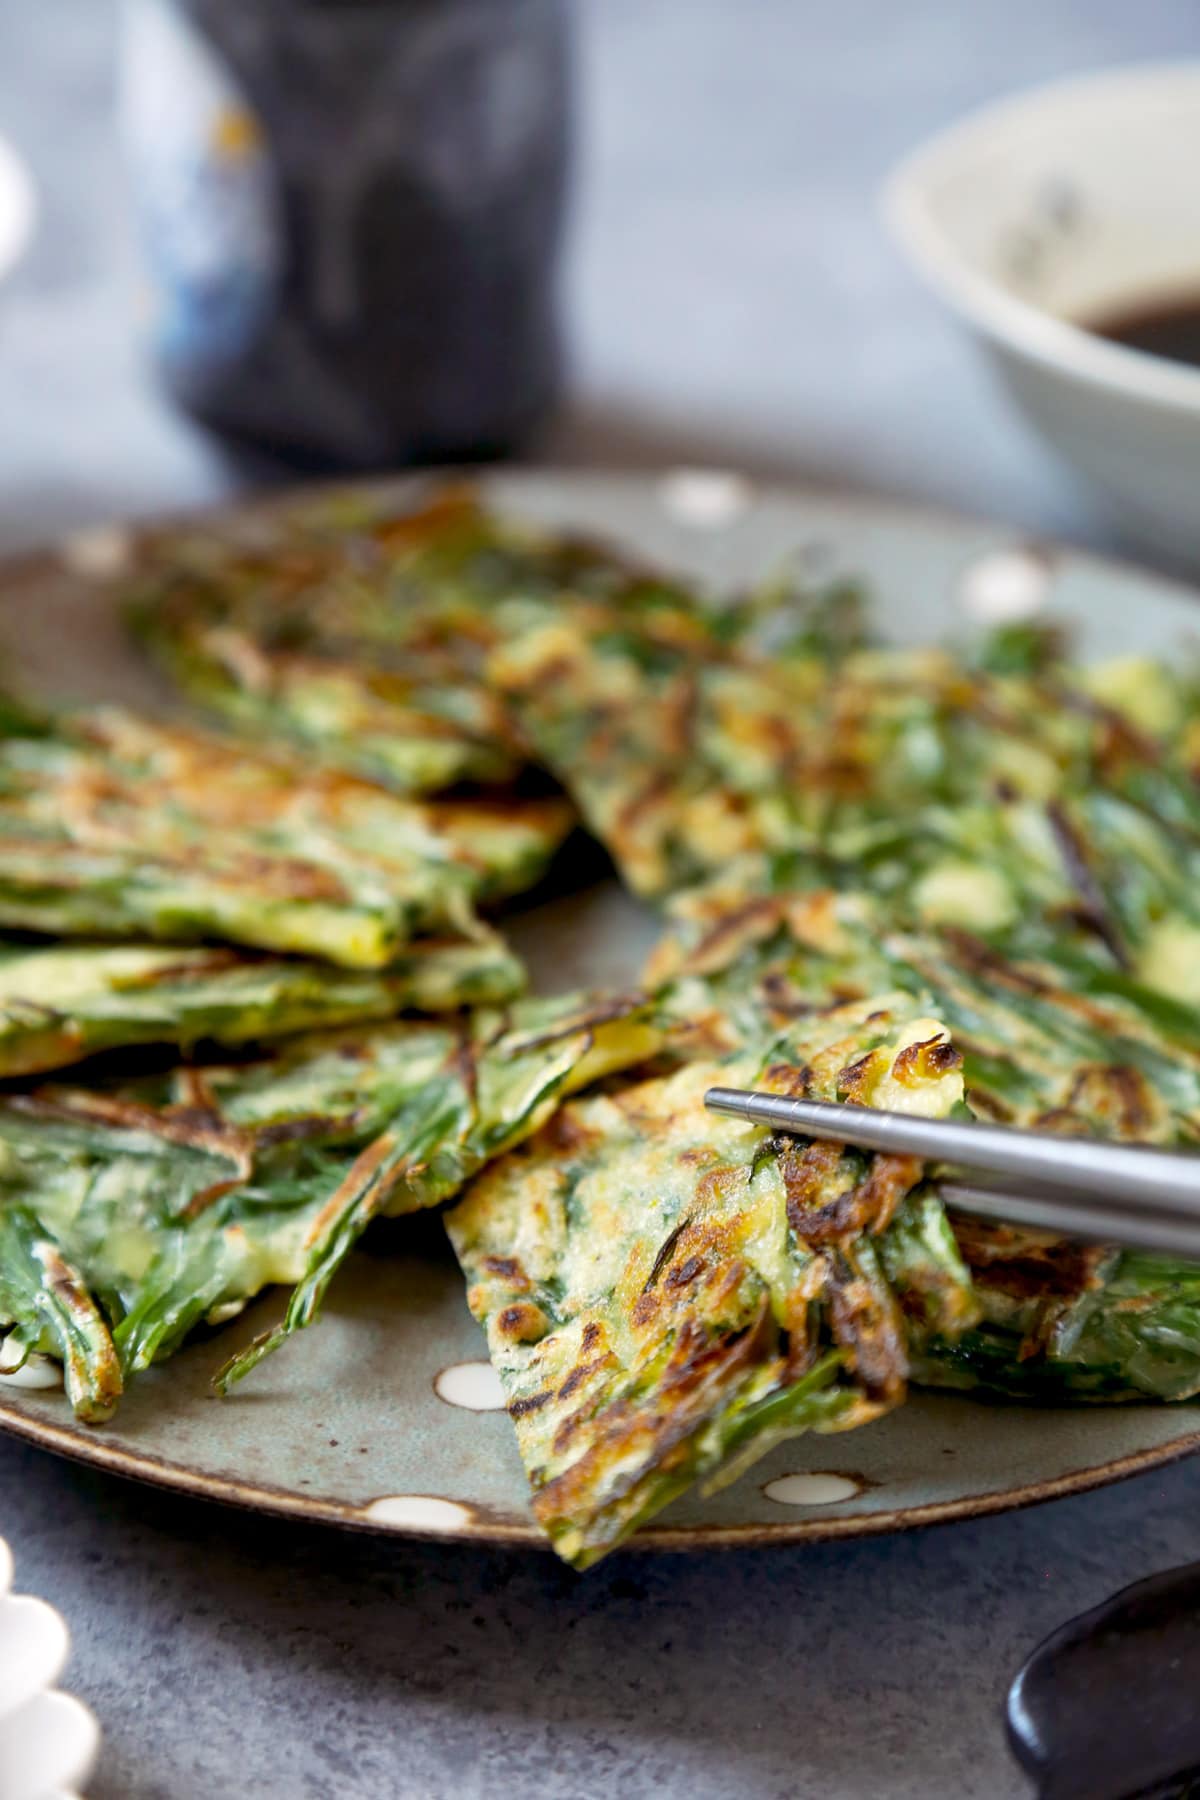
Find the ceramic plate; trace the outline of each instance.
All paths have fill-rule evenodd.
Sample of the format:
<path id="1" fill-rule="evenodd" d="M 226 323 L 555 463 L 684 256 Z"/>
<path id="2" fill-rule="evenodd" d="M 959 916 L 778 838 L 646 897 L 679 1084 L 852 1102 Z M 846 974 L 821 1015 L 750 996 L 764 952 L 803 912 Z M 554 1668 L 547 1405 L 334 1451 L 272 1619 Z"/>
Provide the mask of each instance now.
<path id="1" fill-rule="evenodd" d="M 369 1529 L 530 1544 L 543 1541 L 529 1514 L 515 1445 L 436 1217 L 379 1226 L 334 1286 L 321 1325 L 298 1336 L 227 1402 L 215 1401 L 207 1384 L 216 1365 L 278 1315 L 279 1295 L 268 1295 L 216 1341 L 197 1340 L 176 1359 L 135 1382 L 113 1423 L 98 1431 L 74 1424 L 59 1393 L 0 1385 L 0 1426 L 64 1454 L 160 1485 L 257 1509 Z M 755 489 L 735 477 L 681 471 L 662 480 L 520 473 L 487 476 L 483 485 L 497 504 L 522 515 L 609 536 L 723 587 L 744 582 L 796 555 L 814 576 L 846 571 L 870 582 L 887 632 L 902 642 L 935 639 L 975 621 L 1013 619 L 1047 611 L 1074 621 L 1089 654 L 1168 650 L 1200 629 L 1200 612 L 1186 590 L 1107 563 L 1015 539 L 1003 529 L 862 502 Z M 802 1439 L 779 1449 L 738 1484 L 711 1499 L 683 1498 L 636 1541 L 663 1548 L 857 1534 L 994 1511 L 1102 1484 L 1200 1447 L 1200 1405 L 1044 1410 L 988 1405 L 955 1396 L 915 1395 L 901 1412 L 847 1437 Z M 106 584 L 129 554 L 129 533 L 116 529 L 89 533 L 0 573 L 0 633 L 24 676 L 46 693 L 144 703 L 165 698 L 122 640 Z M 545 991 L 585 982 L 628 982 L 655 933 L 651 916 L 608 884 L 525 910 L 512 929 Z M 214 520 L 214 529 L 251 532 L 262 505 Z"/>

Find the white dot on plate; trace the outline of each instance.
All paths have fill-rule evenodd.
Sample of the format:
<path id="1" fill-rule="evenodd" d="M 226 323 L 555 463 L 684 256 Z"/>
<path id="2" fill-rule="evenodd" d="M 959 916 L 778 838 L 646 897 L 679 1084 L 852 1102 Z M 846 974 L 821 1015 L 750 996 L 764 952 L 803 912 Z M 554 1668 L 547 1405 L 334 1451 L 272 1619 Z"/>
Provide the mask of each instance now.
<path id="1" fill-rule="evenodd" d="M 984 624 L 1000 624 L 1016 622 L 1032 617 L 1042 609 L 1048 597 L 1051 584 L 1051 572 L 1044 557 L 1030 551 L 1014 550 L 984 556 L 970 565 L 961 578 L 958 601 L 965 614 Z"/>
<path id="2" fill-rule="evenodd" d="M 63 1382 L 61 1366 L 51 1358 L 35 1353 L 19 1368 L 7 1371 L 0 1368 L 0 1386 L 31 1390 L 48 1390 L 62 1388 Z"/>
<path id="3" fill-rule="evenodd" d="M 435 1391 L 442 1400 L 451 1405 L 478 1412 L 505 1410 L 505 1398 L 498 1375 L 490 1363 L 481 1359 L 449 1365 L 440 1371 L 434 1382 Z"/>
<path id="4" fill-rule="evenodd" d="M 763 1489 L 765 1496 L 778 1504 L 794 1506 L 827 1505 L 855 1497 L 861 1490 L 861 1483 L 849 1477 L 827 1472 L 788 1474 L 766 1483 Z"/>
<path id="5" fill-rule="evenodd" d="M 666 474 L 660 484 L 660 499 L 665 510 L 680 522 L 701 529 L 720 529 L 732 524 L 749 509 L 754 494 L 750 484 L 743 476 L 728 471 L 680 468 Z"/>
<path id="6" fill-rule="evenodd" d="M 429 1495 L 410 1494 L 380 1497 L 364 1508 L 364 1516 L 380 1524 L 431 1531 L 455 1532 L 471 1521 L 470 1509 L 456 1502 Z"/>
<path id="7" fill-rule="evenodd" d="M 132 560 L 133 542 L 131 533 L 122 527 L 109 525 L 81 530 L 65 538 L 60 545 L 61 560 L 75 573 L 90 578 L 103 579 L 117 575 L 128 569 Z"/>

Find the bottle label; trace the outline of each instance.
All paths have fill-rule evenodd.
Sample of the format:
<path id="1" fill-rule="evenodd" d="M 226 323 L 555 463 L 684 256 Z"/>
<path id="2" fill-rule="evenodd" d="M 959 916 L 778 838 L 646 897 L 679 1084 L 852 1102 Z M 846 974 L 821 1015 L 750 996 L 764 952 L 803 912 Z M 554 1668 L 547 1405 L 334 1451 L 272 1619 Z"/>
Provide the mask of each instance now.
<path id="1" fill-rule="evenodd" d="M 236 79 L 210 42 L 172 0 L 125 0 L 121 92 L 121 121 L 149 274 L 156 343 L 165 360 L 182 371 L 238 362 L 252 344 L 275 305 L 283 272 L 284 238 L 277 180 L 265 134 Z"/>

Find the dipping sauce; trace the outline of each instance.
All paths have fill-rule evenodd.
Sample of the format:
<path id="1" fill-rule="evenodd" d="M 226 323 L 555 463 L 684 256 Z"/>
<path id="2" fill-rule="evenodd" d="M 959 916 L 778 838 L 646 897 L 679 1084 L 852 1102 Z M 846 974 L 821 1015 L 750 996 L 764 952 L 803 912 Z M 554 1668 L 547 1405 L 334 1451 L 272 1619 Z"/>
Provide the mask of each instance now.
<path id="1" fill-rule="evenodd" d="M 1086 321 L 1086 329 L 1110 341 L 1172 361 L 1200 368 L 1200 294 L 1192 296 L 1126 306 L 1109 314 Z"/>

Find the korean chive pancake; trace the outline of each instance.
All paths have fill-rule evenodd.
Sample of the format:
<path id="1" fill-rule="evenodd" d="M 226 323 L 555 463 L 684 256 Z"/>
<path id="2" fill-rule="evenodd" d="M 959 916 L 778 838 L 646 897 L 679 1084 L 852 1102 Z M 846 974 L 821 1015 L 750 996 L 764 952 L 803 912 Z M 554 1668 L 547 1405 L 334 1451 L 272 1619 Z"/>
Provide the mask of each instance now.
<path id="1" fill-rule="evenodd" d="M 405 511 L 349 495 L 311 501 L 280 514 L 249 544 L 188 530 L 163 532 L 148 540 L 129 611 L 134 631 L 187 694 L 242 728 L 296 744 L 330 768 L 364 776 L 404 792 L 429 792 L 460 782 L 493 783 L 510 779 L 526 756 L 502 701 L 481 679 L 482 660 L 497 640 L 496 608 L 511 594 L 551 593 L 578 579 L 610 583 L 622 578 L 624 564 L 610 553 L 525 529 L 490 515 L 466 488 L 445 489 Z"/>
<path id="2" fill-rule="evenodd" d="M 734 904 L 727 888 L 683 897 L 673 904 L 678 924 L 651 959 L 664 1012 L 691 1016 L 699 1006 L 728 1008 L 733 1031 L 760 1032 L 767 1022 L 780 1030 L 812 1009 L 889 982 L 918 997 L 946 1022 L 963 1054 L 967 1103 L 980 1116 L 1037 1129 L 1197 1150 L 1200 1145 L 1200 1009 L 1112 968 L 1101 947 L 1033 924 L 984 938 L 959 926 L 931 930 L 891 924 L 871 897 L 844 892 L 759 893 Z M 1200 1270 L 1175 1258 L 1069 1243 L 1052 1235 L 953 1215 L 952 1224 L 982 1308 L 981 1321 L 951 1342 L 927 1341 L 913 1365 L 922 1382 L 1036 1401 L 1186 1399 L 1200 1393 Z M 1175 985 L 1187 992 L 1186 967 Z"/>
<path id="3" fill-rule="evenodd" d="M 160 939 L 174 943 L 211 939 L 314 956 L 351 968 L 382 968 L 418 936 L 484 934 L 472 906 L 479 891 L 507 892 L 541 870 L 567 825 L 554 801 L 527 817 L 498 810 L 464 814 L 462 844 L 436 829 L 427 810 L 373 785 L 259 754 L 236 742 L 101 708 L 0 732 L 0 924 L 49 934 Z"/>
<path id="4" fill-rule="evenodd" d="M 524 969 L 498 938 L 490 934 L 479 938 L 421 939 L 411 944 L 383 970 L 343 970 L 307 959 L 281 957 L 218 946 L 119 945 L 79 943 L 0 946 L 0 1080 L 63 1067 L 104 1051 L 139 1045 L 172 1045 L 187 1050 L 199 1044 L 234 1045 L 350 1023 L 383 1020 L 403 1011 L 438 1012 L 511 998 L 524 987 Z"/>
<path id="5" fill-rule="evenodd" d="M 444 1021 L 409 1021 L 299 1039 L 249 1063 L 177 1072 L 90 1090 L 56 1086 L 0 1098 L 0 1333 L 0 1362 L 9 1367 L 33 1351 L 56 1356 L 64 1365 L 70 1397 L 79 1417 L 98 1422 L 110 1413 L 130 1375 L 175 1352 L 197 1325 L 224 1323 L 271 1283 L 295 1288 L 285 1322 L 231 1363 L 222 1385 L 241 1377 L 292 1331 L 313 1321 L 332 1275 L 372 1217 L 435 1205 L 490 1159 L 542 1124 L 563 1094 L 653 1052 L 662 1040 L 651 1006 L 637 998 L 593 1000 L 576 996 L 483 1010 Z"/>
<path id="6" fill-rule="evenodd" d="M 712 1083 L 753 1086 L 944 1116 L 962 1098 L 959 1059 L 938 1023 L 898 996 L 832 1012 L 762 1049 L 567 1102 L 542 1130 L 478 1177 L 446 1219 L 468 1286 L 468 1303 L 485 1330 L 532 1487 L 534 1511 L 561 1556 L 580 1568 L 594 1562 L 687 1486 L 730 1479 L 777 1441 L 805 1430 L 842 1431 L 874 1418 L 904 1397 L 910 1341 L 936 1330 L 950 1338 L 974 1317 L 970 1285 L 937 1199 L 922 1185 L 920 1163 L 787 1138 L 706 1111 L 703 1094 Z"/>

